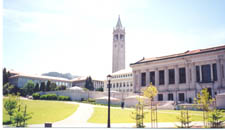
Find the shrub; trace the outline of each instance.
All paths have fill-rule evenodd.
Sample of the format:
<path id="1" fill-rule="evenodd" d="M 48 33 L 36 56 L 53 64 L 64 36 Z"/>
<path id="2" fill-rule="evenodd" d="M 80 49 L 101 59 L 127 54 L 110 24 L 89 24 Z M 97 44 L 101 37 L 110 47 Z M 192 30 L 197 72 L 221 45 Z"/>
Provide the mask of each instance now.
<path id="1" fill-rule="evenodd" d="M 57 100 L 66 101 L 70 101 L 70 97 L 66 96 L 58 96 Z"/>
<path id="2" fill-rule="evenodd" d="M 39 93 L 36 93 L 32 94 L 33 99 L 40 99 L 40 94 Z"/>
<path id="3" fill-rule="evenodd" d="M 47 100 L 47 95 L 41 95 L 40 98 L 42 100 Z"/>
<path id="4" fill-rule="evenodd" d="M 48 100 L 57 100 L 57 95 L 55 94 L 48 94 L 47 97 Z"/>
<path id="5" fill-rule="evenodd" d="M 95 99 L 89 98 L 88 97 L 88 102 L 93 103 L 95 103 Z"/>

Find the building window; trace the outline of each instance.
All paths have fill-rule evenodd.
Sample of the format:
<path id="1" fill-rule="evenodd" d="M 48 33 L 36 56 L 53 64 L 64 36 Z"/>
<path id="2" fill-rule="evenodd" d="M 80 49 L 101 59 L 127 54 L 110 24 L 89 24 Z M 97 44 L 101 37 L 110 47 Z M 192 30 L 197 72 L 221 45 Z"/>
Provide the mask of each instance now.
<path id="1" fill-rule="evenodd" d="M 153 71 L 151 72 L 150 73 L 150 82 L 153 84 L 151 85 L 155 85 L 155 72 Z"/>
<path id="2" fill-rule="evenodd" d="M 179 93 L 178 97 L 179 95 L 179 101 L 182 101 L 183 103 L 184 99 L 184 93 Z"/>
<path id="3" fill-rule="evenodd" d="M 200 82 L 200 70 L 199 66 L 196 66 L 196 81 L 199 82 Z"/>
<path id="4" fill-rule="evenodd" d="M 179 82 L 182 83 L 186 83 L 186 77 L 185 68 L 179 68 Z"/>
<path id="5" fill-rule="evenodd" d="M 158 101 L 163 101 L 163 94 L 158 94 Z"/>
<path id="6" fill-rule="evenodd" d="M 164 83 L 164 70 L 160 70 L 159 73 L 159 85 L 163 85 Z"/>
<path id="7" fill-rule="evenodd" d="M 173 94 L 171 93 L 168 94 L 168 99 L 169 101 L 173 101 Z"/>
<path id="8" fill-rule="evenodd" d="M 118 82 L 116 86 L 118 89 L 119 85 Z"/>
<path id="9" fill-rule="evenodd" d="M 125 82 L 123 83 L 123 87 L 126 87 Z"/>
<path id="10" fill-rule="evenodd" d="M 141 73 L 141 86 L 146 86 L 146 73 Z"/>
<path id="11" fill-rule="evenodd" d="M 207 65 L 203 65 L 201 66 L 202 70 L 202 81 L 203 83 L 207 83 L 211 82 L 211 73 L 210 66 L 208 63 Z"/>
<path id="12" fill-rule="evenodd" d="M 217 68 L 216 64 L 213 64 L 213 81 L 217 81 Z"/>
<path id="13" fill-rule="evenodd" d="M 118 34 L 117 34 L 115 35 L 114 36 L 114 40 L 118 40 Z"/>
<path id="14" fill-rule="evenodd" d="M 120 83 L 120 87 L 122 87 L 122 83 Z"/>
<path id="15" fill-rule="evenodd" d="M 173 69 L 169 69 L 169 84 L 174 84 L 175 82 L 175 70 Z"/>

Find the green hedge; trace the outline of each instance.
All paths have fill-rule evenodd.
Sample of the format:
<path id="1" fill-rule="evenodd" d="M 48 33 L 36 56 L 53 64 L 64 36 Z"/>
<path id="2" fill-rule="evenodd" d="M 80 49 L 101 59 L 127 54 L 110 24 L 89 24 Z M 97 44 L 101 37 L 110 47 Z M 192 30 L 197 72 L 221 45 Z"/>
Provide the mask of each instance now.
<path id="1" fill-rule="evenodd" d="M 59 96 L 58 95 L 57 100 L 68 101 L 72 100 L 69 98 L 71 97 L 65 96 Z"/>
<path id="2" fill-rule="evenodd" d="M 40 94 L 38 93 L 33 93 L 32 95 L 33 99 L 40 99 Z"/>
<path id="3" fill-rule="evenodd" d="M 58 96 L 55 94 L 44 94 L 46 95 L 41 95 L 39 99 L 44 100 L 57 100 L 66 101 L 70 101 L 71 100 L 69 96 Z M 34 96 L 35 96 L 37 95 L 32 95 L 33 97 L 33 99 L 35 99 Z M 40 95 L 40 94 L 39 93 L 39 95 Z M 36 97 L 36 99 L 37 99 L 37 98 Z"/>

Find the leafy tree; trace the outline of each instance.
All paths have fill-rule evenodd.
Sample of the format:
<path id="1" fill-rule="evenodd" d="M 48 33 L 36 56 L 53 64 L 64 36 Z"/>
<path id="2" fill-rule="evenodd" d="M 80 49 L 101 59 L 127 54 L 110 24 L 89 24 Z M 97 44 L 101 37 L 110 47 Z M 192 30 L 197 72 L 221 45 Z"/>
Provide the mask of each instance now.
<path id="1" fill-rule="evenodd" d="M 25 127 L 27 125 L 26 121 L 32 118 L 31 113 L 27 113 L 27 105 L 24 106 L 24 110 L 21 108 L 22 104 L 19 104 L 17 108 L 13 114 L 13 119 L 12 117 L 13 121 L 13 124 L 17 127 Z"/>
<path id="2" fill-rule="evenodd" d="M 143 122 L 146 112 L 144 112 L 144 104 L 143 100 L 139 99 L 138 100 L 138 104 L 136 104 L 135 111 L 136 112 L 132 112 L 131 119 L 132 117 L 135 121 L 136 119 L 136 127 L 139 128 L 144 128 L 145 127 L 144 124 L 144 120 Z"/>
<path id="3" fill-rule="evenodd" d="M 51 90 L 50 87 L 51 82 L 48 80 L 47 83 L 45 91 L 46 89 L 46 91 L 50 91 Z"/>
<path id="4" fill-rule="evenodd" d="M 156 87 L 152 85 L 152 83 L 150 83 L 150 85 L 146 88 L 142 90 L 144 94 L 144 96 L 150 99 L 150 103 L 151 115 L 151 124 L 152 122 L 151 126 L 152 128 L 156 126 L 156 127 L 158 126 L 157 123 L 158 122 L 157 117 L 157 106 L 153 106 L 153 102 L 154 98 L 157 94 L 158 92 Z"/>
<path id="5" fill-rule="evenodd" d="M 176 126 L 179 128 L 190 128 L 193 126 L 190 126 L 191 121 L 192 122 L 189 114 L 189 110 L 187 108 L 185 111 L 185 107 L 182 107 L 181 113 L 180 116 L 181 117 L 177 117 L 181 124 L 181 126 Z"/>
<path id="6" fill-rule="evenodd" d="M 51 91 L 55 91 L 57 87 L 56 83 L 51 83 L 50 85 L 50 89 Z"/>
<path id="7" fill-rule="evenodd" d="M 13 95 L 9 95 L 9 96 L 6 100 L 4 104 L 4 107 L 10 117 L 10 122 L 12 122 L 12 120 L 13 112 L 14 112 L 16 108 L 18 103 L 19 103 L 18 97 Z"/>
<path id="8" fill-rule="evenodd" d="M 9 82 L 8 76 L 9 78 L 10 75 L 8 71 L 8 74 L 5 67 L 3 70 L 3 85 L 4 85 Z"/>
<path id="9" fill-rule="evenodd" d="M 200 91 L 202 92 L 197 94 L 197 99 L 195 99 L 195 101 L 196 103 L 202 105 L 199 107 L 203 109 L 203 117 L 204 127 L 207 128 L 208 128 L 209 121 L 208 123 L 210 109 L 210 105 L 212 105 L 214 100 L 214 99 L 211 98 L 207 89 L 208 88 L 205 88 Z"/>
<path id="10" fill-rule="evenodd" d="M 90 76 L 86 78 L 85 84 L 85 88 L 87 88 L 89 90 L 93 91 L 94 90 L 94 86 L 92 80 L 92 78 Z"/>
<path id="11" fill-rule="evenodd" d="M 44 93 L 45 89 L 45 82 L 41 82 L 40 89 L 40 91 L 43 91 Z"/>
<path id="12" fill-rule="evenodd" d="M 25 95 L 32 95 L 34 92 L 35 85 L 32 80 L 29 80 L 24 86 L 23 88 L 25 93 Z"/>
<path id="13" fill-rule="evenodd" d="M 39 92 L 40 91 L 39 84 L 40 83 L 36 83 L 35 85 L 34 92 Z"/>
<path id="14" fill-rule="evenodd" d="M 66 86 L 65 85 L 61 85 L 60 88 L 60 90 L 66 90 Z"/>
<path id="15" fill-rule="evenodd" d="M 209 119 L 210 127 L 213 128 L 223 128 L 224 127 L 223 124 L 225 122 L 225 118 L 224 115 L 223 115 L 225 111 L 224 110 L 220 110 L 214 109 L 214 110 L 210 112 Z"/>

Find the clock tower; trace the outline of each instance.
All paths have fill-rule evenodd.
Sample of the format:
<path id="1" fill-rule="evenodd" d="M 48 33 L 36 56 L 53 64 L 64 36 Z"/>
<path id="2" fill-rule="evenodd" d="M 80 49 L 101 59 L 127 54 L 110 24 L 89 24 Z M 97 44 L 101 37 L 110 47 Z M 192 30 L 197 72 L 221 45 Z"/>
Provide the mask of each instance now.
<path id="1" fill-rule="evenodd" d="M 116 26 L 113 30 L 113 54 L 112 61 L 113 59 L 112 64 L 112 73 L 116 72 L 120 70 L 125 69 L 125 27 L 124 29 L 121 23 L 120 17 L 119 15 L 118 20 Z"/>

